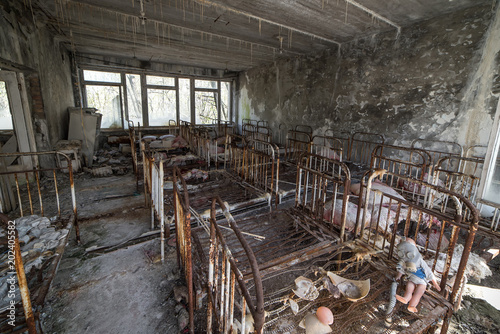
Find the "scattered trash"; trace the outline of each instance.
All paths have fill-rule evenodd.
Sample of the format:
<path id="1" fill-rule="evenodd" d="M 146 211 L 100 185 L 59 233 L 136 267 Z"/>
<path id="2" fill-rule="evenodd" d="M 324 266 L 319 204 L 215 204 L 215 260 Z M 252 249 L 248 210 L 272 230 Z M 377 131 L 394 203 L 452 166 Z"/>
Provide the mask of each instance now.
<path id="1" fill-rule="evenodd" d="M 356 301 L 366 297 L 370 289 L 370 281 L 369 279 L 361 281 L 351 280 L 343 278 L 331 272 L 327 272 L 328 277 L 329 277 L 333 284 L 337 286 L 341 293 L 348 299 L 352 301 Z"/>
<path id="2" fill-rule="evenodd" d="M 295 279 L 296 289 L 292 291 L 299 297 L 306 300 L 310 300 L 310 301 L 314 300 L 319 297 L 319 293 L 318 291 L 314 285 L 313 281 L 309 279 L 302 276 L 301 276 Z"/>

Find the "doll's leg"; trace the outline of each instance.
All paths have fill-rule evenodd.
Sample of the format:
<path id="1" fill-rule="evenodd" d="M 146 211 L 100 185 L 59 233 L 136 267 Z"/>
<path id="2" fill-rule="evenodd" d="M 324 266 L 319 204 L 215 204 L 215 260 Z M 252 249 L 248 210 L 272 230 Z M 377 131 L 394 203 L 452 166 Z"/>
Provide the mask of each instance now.
<path id="1" fill-rule="evenodd" d="M 405 293 L 404 296 L 402 296 L 396 295 L 396 299 L 401 302 L 405 304 L 407 304 L 410 300 L 412 297 L 413 292 L 415 288 L 415 284 L 413 282 L 409 281 L 408 280 L 406 287 Z"/>
<path id="2" fill-rule="evenodd" d="M 414 293 L 409 302 L 408 310 L 411 312 L 417 312 L 416 306 L 418 305 L 421 298 L 425 292 L 426 290 L 426 284 L 418 284 L 415 289 Z"/>

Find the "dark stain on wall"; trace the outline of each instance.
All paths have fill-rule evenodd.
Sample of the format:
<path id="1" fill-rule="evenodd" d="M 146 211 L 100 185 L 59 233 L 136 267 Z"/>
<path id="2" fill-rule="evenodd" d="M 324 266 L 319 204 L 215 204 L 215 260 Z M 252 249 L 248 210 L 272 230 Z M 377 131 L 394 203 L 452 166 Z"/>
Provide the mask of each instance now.
<path id="1" fill-rule="evenodd" d="M 242 110 L 253 117 L 268 120 L 275 129 L 280 124 L 308 124 L 322 133 L 327 129 L 384 133 L 391 141 L 401 137 L 407 142 L 417 138 L 442 136 L 444 140 L 457 140 L 459 129 L 463 126 L 460 116 L 464 95 L 471 77 L 477 69 L 484 46 L 485 35 L 490 25 L 493 15 L 492 6 L 481 6 L 464 10 L 404 28 L 397 40 L 393 32 L 362 38 L 341 46 L 340 58 L 334 50 L 318 55 L 278 61 L 274 64 L 253 69 L 240 76 L 243 102 L 250 106 L 249 110 Z M 493 117 L 495 100 L 493 96 L 486 114 Z"/>

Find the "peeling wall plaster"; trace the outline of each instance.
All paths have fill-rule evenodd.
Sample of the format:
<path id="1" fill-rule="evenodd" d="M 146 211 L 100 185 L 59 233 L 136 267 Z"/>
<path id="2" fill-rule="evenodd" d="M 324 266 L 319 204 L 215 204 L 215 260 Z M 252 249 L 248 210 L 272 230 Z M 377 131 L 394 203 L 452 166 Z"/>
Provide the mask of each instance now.
<path id="1" fill-rule="evenodd" d="M 44 103 L 44 113 L 33 114 L 36 129 L 45 133 L 36 133 L 37 138 L 43 137 L 42 141 L 37 140 L 38 150 L 48 149 L 60 139 L 67 139 L 68 122 L 67 107 L 74 105 L 71 80 L 69 58 L 68 52 L 58 43 L 43 22 L 34 21 L 29 8 L 24 6 L 22 1 L 3 1 L 0 7 L 0 34 L 0 60 L 14 64 L 24 69 L 28 69 L 27 75 L 34 72 L 38 74 L 41 92 Z"/>
<path id="2" fill-rule="evenodd" d="M 397 144 L 407 144 L 417 138 L 457 141 L 463 145 L 486 144 L 494 113 L 495 97 L 490 93 L 494 74 L 499 72 L 494 60 L 500 48 L 498 20 L 491 22 L 496 15 L 491 6 L 481 6 L 464 10 L 405 28 L 398 39 L 391 33 L 364 38 L 342 46 L 339 56 L 336 50 L 320 55 L 279 61 L 271 65 L 253 69 L 240 76 L 239 107 L 252 108 L 245 113 L 256 119 L 266 119 L 276 130 L 280 123 L 291 125 L 300 124 L 311 125 L 318 134 L 328 129 L 339 131 L 367 131 L 385 134 L 389 142 Z"/>

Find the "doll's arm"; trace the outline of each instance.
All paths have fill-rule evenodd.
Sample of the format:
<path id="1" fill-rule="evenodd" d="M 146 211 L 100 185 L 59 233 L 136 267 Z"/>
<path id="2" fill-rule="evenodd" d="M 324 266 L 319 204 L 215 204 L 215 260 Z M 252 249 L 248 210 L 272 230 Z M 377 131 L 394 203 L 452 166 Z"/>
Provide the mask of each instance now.
<path id="1" fill-rule="evenodd" d="M 436 279 L 434 277 L 431 281 L 433 286 L 437 291 L 441 291 L 441 289 Z"/>

